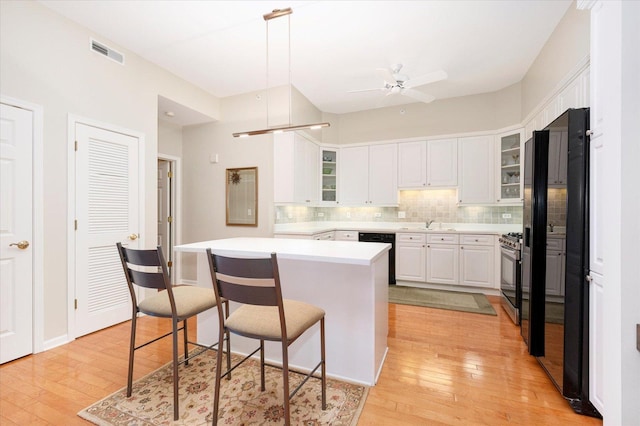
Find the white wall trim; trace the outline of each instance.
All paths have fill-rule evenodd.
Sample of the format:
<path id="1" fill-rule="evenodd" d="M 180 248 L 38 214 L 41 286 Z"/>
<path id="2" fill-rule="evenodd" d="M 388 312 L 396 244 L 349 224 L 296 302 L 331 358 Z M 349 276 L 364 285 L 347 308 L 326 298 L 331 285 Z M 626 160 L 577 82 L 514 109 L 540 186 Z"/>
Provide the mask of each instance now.
<path id="1" fill-rule="evenodd" d="M 46 351 L 64 345 L 68 343 L 72 340 L 75 340 L 73 339 L 69 339 L 68 335 L 65 334 L 52 339 L 50 339 L 44 342 L 43 347 L 43 351 Z"/>
<path id="2" fill-rule="evenodd" d="M 173 228 L 173 236 L 174 246 L 177 245 L 182 244 L 182 229 L 183 225 L 182 214 L 182 160 L 180 157 L 161 153 L 157 154 L 158 159 L 173 162 L 175 167 L 174 172 L 174 178 L 172 181 L 173 203 L 173 214 L 175 226 Z M 178 282 L 182 282 L 181 278 L 182 266 L 182 252 L 176 252 L 175 254 L 174 271 L 173 276 L 174 283 Z"/>
<path id="3" fill-rule="evenodd" d="M 44 241 L 44 194 L 43 187 L 44 177 L 43 131 L 43 121 L 44 115 L 42 106 L 0 94 L 0 102 L 27 110 L 32 111 L 33 115 L 33 145 L 32 158 L 33 172 L 32 176 L 33 180 L 32 207 L 33 212 L 32 235 L 33 243 L 32 247 L 33 259 L 33 341 L 33 353 L 43 352 L 44 348 L 44 253 L 43 245 Z"/>
<path id="4" fill-rule="evenodd" d="M 76 206 L 75 207 L 76 192 L 75 178 L 76 174 L 75 159 L 75 124 L 82 124 L 134 137 L 138 139 L 139 166 L 138 173 L 140 195 L 138 200 L 139 218 L 139 229 L 146 230 L 146 215 L 145 202 L 146 198 L 145 165 L 145 134 L 140 132 L 104 122 L 68 113 L 68 128 L 67 132 L 68 144 L 68 173 L 67 180 L 68 184 L 67 195 L 68 204 L 67 213 L 67 283 L 67 299 L 68 303 L 67 320 L 67 342 L 75 340 L 76 333 L 75 320 L 75 309 L 74 305 L 76 284 L 75 273 L 76 268 L 75 257 L 76 246 L 74 225 Z M 145 247 L 145 232 L 140 232 L 140 246 Z"/>

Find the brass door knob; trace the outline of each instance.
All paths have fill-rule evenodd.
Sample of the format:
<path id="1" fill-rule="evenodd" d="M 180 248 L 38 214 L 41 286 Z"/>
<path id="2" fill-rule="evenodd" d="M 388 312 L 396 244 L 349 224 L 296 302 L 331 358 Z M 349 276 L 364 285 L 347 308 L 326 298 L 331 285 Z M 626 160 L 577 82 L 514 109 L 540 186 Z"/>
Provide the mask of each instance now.
<path id="1" fill-rule="evenodd" d="M 128 238 L 131 240 L 136 240 L 138 237 L 138 235 L 134 233 L 132 234 L 130 234 Z"/>
<path id="2" fill-rule="evenodd" d="M 16 243 L 12 243 L 8 245 L 11 246 L 17 246 L 18 248 L 23 250 L 29 247 L 30 243 L 28 241 L 24 240 Z"/>

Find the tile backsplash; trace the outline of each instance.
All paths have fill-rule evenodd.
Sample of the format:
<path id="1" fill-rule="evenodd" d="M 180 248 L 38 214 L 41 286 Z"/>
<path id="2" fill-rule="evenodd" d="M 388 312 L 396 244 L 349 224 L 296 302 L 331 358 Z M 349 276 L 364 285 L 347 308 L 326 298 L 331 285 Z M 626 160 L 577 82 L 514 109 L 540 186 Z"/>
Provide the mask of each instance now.
<path id="1" fill-rule="evenodd" d="M 370 222 L 374 221 L 389 222 L 423 222 L 427 220 L 445 223 L 476 223 L 499 224 L 522 224 L 522 206 L 457 206 L 457 191 L 451 188 L 446 190 L 426 190 L 400 191 L 399 207 L 317 207 L 295 206 L 276 206 L 276 224 L 317 221 L 339 221 Z M 406 218 L 398 218 L 398 212 L 404 212 Z M 512 218 L 501 218 L 504 213 L 510 214 Z"/>

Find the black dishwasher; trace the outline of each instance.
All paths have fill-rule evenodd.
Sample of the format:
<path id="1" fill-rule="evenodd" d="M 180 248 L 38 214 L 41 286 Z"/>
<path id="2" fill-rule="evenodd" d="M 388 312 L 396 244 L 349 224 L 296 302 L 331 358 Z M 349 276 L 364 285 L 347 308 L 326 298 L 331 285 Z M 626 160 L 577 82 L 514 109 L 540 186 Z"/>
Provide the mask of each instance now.
<path id="1" fill-rule="evenodd" d="M 391 244 L 391 248 L 389 252 L 389 285 L 396 285 L 395 272 L 395 233 L 375 233 L 359 232 L 359 241 L 364 242 L 373 242 L 386 243 Z"/>

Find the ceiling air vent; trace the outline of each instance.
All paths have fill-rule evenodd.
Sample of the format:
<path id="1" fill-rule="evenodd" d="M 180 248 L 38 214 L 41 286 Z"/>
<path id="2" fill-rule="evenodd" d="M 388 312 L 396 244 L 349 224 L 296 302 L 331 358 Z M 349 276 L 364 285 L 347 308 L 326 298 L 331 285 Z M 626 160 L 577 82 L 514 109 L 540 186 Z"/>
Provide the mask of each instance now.
<path id="1" fill-rule="evenodd" d="M 121 64 L 124 64 L 124 55 L 120 53 L 115 50 L 108 47 L 103 44 L 96 41 L 97 40 L 90 39 L 90 48 L 91 50 L 111 59 Z"/>

